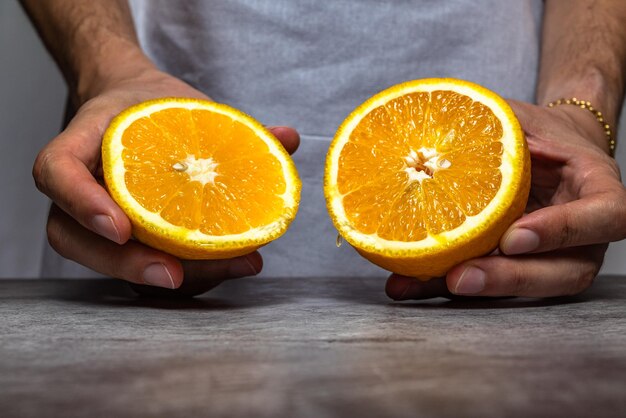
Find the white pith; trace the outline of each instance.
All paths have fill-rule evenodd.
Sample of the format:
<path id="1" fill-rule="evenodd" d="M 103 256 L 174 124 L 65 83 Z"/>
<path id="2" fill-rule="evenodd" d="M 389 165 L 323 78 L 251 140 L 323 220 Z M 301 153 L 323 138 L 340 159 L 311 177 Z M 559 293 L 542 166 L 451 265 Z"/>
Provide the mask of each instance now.
<path id="1" fill-rule="evenodd" d="M 426 179 L 432 178 L 435 172 L 440 170 L 449 168 L 451 166 L 451 162 L 440 156 L 436 149 L 432 148 L 420 147 L 417 151 L 411 150 L 409 154 L 404 159 L 407 166 L 404 170 L 407 174 L 410 182 L 415 181 L 421 182 Z M 426 167 L 430 172 L 430 173 L 420 168 L 422 166 Z"/>
<path id="2" fill-rule="evenodd" d="M 213 185 L 218 174 L 217 170 L 218 164 L 211 158 L 203 159 L 201 158 L 197 159 L 192 155 L 188 155 L 183 161 L 175 163 L 173 167 L 175 170 L 184 172 L 189 175 L 191 181 L 195 181 L 200 182 L 203 186 L 209 183 Z"/>

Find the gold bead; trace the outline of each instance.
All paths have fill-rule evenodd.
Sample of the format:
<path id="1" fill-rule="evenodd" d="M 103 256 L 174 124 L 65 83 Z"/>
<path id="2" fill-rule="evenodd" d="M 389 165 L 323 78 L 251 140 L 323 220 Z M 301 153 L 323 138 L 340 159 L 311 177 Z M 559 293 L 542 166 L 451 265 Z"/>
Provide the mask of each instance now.
<path id="1" fill-rule="evenodd" d="M 573 104 L 583 109 L 586 109 L 592 113 L 595 117 L 604 130 L 608 140 L 610 154 L 613 158 L 615 156 L 616 140 L 613 138 L 611 129 L 609 124 L 604 121 L 603 115 L 600 111 L 596 110 L 592 105 L 590 101 L 579 100 L 575 97 L 570 99 L 562 98 L 558 99 L 547 104 L 547 107 L 553 108 L 554 107 L 563 104 Z"/>

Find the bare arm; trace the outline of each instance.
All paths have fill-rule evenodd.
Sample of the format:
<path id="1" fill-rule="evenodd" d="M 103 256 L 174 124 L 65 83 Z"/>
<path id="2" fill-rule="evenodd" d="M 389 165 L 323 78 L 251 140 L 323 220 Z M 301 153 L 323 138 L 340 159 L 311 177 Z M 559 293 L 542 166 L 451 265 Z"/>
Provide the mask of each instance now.
<path id="1" fill-rule="evenodd" d="M 576 98 L 589 101 L 604 114 L 605 119 L 615 131 L 624 97 L 626 79 L 626 2 L 622 0 L 546 0 L 545 5 L 540 72 L 537 93 L 538 104 L 543 105 L 560 98 Z M 607 144 L 603 136 L 595 136 L 596 143 L 606 150 Z M 580 109 L 579 113 L 588 113 Z M 593 115 L 589 114 L 587 120 Z"/>
<path id="2" fill-rule="evenodd" d="M 130 10 L 126 0 L 21 0 L 22 5 L 31 19 L 44 43 L 62 71 L 76 105 L 80 104 L 104 90 L 107 85 L 135 74 L 143 69 L 149 69 L 154 67 L 150 60 L 143 54 L 138 42 Z"/>
<path id="3" fill-rule="evenodd" d="M 196 294 L 207 290 L 228 278 L 259 273 L 262 263 L 259 253 L 254 253 L 233 259 L 188 262 L 132 241 L 130 221 L 101 185 L 100 151 L 103 132 L 113 117 L 127 107 L 145 100 L 170 96 L 207 98 L 204 94 L 171 75 L 160 71 L 142 51 L 138 42 L 128 4 L 122 0 L 20 0 L 66 79 L 76 114 L 68 126 L 39 153 L 33 167 L 33 175 L 38 188 L 53 201 L 47 224 L 48 241 L 59 254 L 104 274 L 139 284 L 145 284 L 172 289 L 177 288 L 184 294 Z M 296 149 L 299 138 L 296 132 L 289 128 L 274 128 L 273 132 L 292 151 Z"/>

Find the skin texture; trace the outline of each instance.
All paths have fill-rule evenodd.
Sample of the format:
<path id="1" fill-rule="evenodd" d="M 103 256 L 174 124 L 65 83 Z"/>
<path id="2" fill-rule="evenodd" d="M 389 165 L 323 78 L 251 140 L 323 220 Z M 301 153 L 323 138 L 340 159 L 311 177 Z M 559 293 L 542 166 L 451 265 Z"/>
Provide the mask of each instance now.
<path id="1" fill-rule="evenodd" d="M 385 290 L 392 299 L 417 299 L 438 296 L 470 295 L 487 296 L 554 296 L 578 293 L 590 286 L 601 265 L 608 242 L 626 238 L 626 196 L 617 165 L 607 154 L 608 147 L 603 130 L 589 112 L 572 106 L 544 107 L 548 102 L 563 97 L 574 97 L 591 101 L 602 112 L 615 131 L 624 91 L 626 59 L 626 4 L 621 0 L 585 1 L 546 0 L 537 104 L 511 102 L 527 136 L 532 158 L 533 181 L 527 215 L 513 224 L 501 239 L 499 252 L 490 256 L 471 260 L 453 268 L 446 277 L 423 283 L 407 277 L 391 275 Z M 102 133 L 113 116 L 126 107 L 147 99 L 169 96 L 206 97 L 200 92 L 155 68 L 139 47 L 127 3 L 121 0 L 22 0 L 23 5 L 62 71 L 69 87 L 71 103 L 78 111 L 67 128 L 41 151 L 34 164 L 33 173 L 37 187 L 53 200 L 48 223 L 48 236 L 53 248 L 62 255 L 102 273 L 138 284 L 150 284 L 168 288 L 182 288 L 178 294 L 199 294 L 228 278 L 257 274 L 263 265 L 258 253 L 231 260 L 188 263 L 130 240 L 130 223 L 101 186 L 100 147 Z M 271 129 L 289 152 L 295 151 L 299 142 L 298 132 L 286 126 Z"/>
<path id="2" fill-rule="evenodd" d="M 171 96 L 209 99 L 205 95 L 183 82 L 157 69 L 143 53 L 138 44 L 127 4 L 122 1 L 64 0 L 32 1 L 24 0 L 23 4 L 66 78 L 70 91 L 70 103 L 78 110 L 64 131 L 50 141 L 37 157 L 32 171 L 37 187 L 52 200 L 47 227 L 48 238 L 51 245 L 59 254 L 106 275 L 126 280 L 137 285 L 150 285 L 164 288 L 158 295 L 189 296 L 205 292 L 227 279 L 258 274 L 262 267 L 262 258 L 257 252 L 228 260 L 200 261 L 184 261 L 131 240 L 131 223 L 102 186 L 100 152 L 102 136 L 111 119 L 125 108 L 145 100 Z M 299 133 L 288 127 L 269 128 L 291 154 L 299 145 Z M 144 286 L 134 286 L 138 291 L 154 295 L 157 290 L 149 290 Z M 173 293 L 164 289 L 179 289 Z"/>
<path id="3" fill-rule="evenodd" d="M 626 69 L 626 3 L 620 0 L 590 1 L 546 0 L 541 61 L 536 105 L 510 101 L 527 137 L 532 161 L 532 184 L 526 215 L 514 223 L 502 237 L 499 250 L 495 254 L 465 262 L 451 269 L 445 277 L 423 283 L 407 277 L 392 274 L 387 281 L 386 292 L 392 298 L 398 300 L 431 298 L 439 296 L 452 297 L 456 295 L 548 297 L 580 293 L 591 285 L 600 268 L 609 242 L 626 238 L 626 194 L 617 165 L 608 155 L 608 142 L 603 130 L 590 111 L 567 105 L 547 109 L 546 104 L 556 99 L 573 97 L 590 101 L 600 110 L 615 133 L 619 112 L 623 101 Z"/>

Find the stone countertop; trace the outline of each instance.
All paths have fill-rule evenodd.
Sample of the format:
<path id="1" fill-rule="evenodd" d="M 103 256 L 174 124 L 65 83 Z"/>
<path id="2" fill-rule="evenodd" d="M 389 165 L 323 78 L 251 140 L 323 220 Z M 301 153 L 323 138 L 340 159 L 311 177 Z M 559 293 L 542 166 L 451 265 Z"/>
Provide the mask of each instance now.
<path id="1" fill-rule="evenodd" d="M 113 280 L 0 280 L 0 417 L 210 416 L 215 417 L 422 417 L 554 417 L 626 417 L 626 277 L 607 276 L 599 278 L 591 289 L 580 296 L 539 300 L 518 298 L 462 300 L 435 299 L 409 303 L 391 302 L 383 293 L 384 279 L 245 279 L 229 281 L 203 296 L 188 300 L 163 300 L 137 297 L 125 283 Z"/>

